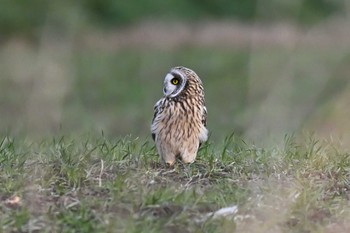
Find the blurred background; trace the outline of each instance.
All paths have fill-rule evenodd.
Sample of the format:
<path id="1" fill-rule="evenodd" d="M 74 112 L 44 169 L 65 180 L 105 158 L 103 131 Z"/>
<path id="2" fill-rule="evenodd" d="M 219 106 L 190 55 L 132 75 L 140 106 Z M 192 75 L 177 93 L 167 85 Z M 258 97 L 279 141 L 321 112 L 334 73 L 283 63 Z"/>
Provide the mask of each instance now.
<path id="1" fill-rule="evenodd" d="M 204 82 L 208 112 L 208 126 L 213 141 L 220 141 L 233 132 L 257 143 L 269 140 L 283 140 L 284 135 L 313 132 L 321 137 L 339 140 L 350 146 L 350 25 L 350 2 L 345 0 L 244 0 L 167 0 L 140 0 L 136 1 L 100 0 L 71 1 L 67 0 L 40 0 L 24 1 L 2 0 L 0 11 L 0 132 L 28 137 L 45 137 L 61 133 L 75 134 L 90 133 L 101 133 L 113 137 L 129 135 L 144 138 L 149 137 L 149 129 L 153 114 L 153 105 L 162 95 L 163 78 L 171 67 L 181 65 L 192 68 Z"/>

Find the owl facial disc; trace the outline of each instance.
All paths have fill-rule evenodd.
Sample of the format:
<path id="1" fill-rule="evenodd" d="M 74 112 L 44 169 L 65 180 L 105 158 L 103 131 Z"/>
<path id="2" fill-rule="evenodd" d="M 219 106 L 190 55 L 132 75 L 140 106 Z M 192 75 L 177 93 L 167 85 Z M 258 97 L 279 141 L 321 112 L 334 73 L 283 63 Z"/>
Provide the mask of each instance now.
<path id="1" fill-rule="evenodd" d="M 170 97 L 172 98 L 176 96 L 184 89 L 187 79 L 179 72 L 175 70 L 172 70 L 171 72 L 166 75 L 164 81 L 164 85 L 163 92 L 165 96 Z"/>

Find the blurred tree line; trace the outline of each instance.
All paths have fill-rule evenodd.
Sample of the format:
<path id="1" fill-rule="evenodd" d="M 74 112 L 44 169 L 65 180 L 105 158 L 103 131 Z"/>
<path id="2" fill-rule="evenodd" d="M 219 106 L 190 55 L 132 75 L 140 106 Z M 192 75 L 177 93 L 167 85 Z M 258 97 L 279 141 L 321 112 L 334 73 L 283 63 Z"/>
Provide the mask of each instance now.
<path id="1" fill-rule="evenodd" d="M 218 19 L 233 19 L 245 22 L 257 21 L 266 22 L 277 20 L 290 20 L 302 25 L 307 25 L 311 23 L 315 23 L 335 13 L 341 13 L 344 8 L 344 0 L 272 0 L 268 1 L 256 0 L 168 0 L 136 0 L 138 1 L 109 0 L 2 0 L 0 10 L 0 35 L 23 34 L 21 35 L 35 34 L 53 13 L 58 25 L 60 20 L 64 23 L 69 23 L 70 18 L 69 15 L 78 14 L 82 16 L 87 24 L 102 27 L 112 27 L 129 25 L 144 19 L 149 19 L 171 21 L 169 20 L 192 21 Z"/>

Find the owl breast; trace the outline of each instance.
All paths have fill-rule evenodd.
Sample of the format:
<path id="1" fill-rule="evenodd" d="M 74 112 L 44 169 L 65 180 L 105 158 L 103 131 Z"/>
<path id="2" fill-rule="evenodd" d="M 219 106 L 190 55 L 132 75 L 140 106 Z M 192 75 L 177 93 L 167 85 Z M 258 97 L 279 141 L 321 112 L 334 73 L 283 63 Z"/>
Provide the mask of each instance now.
<path id="1" fill-rule="evenodd" d="M 152 130 L 156 136 L 156 142 L 160 144 L 164 144 L 167 149 L 172 151 L 177 156 L 183 153 L 182 149 L 186 149 L 189 151 L 193 151 L 198 149 L 200 143 L 206 141 L 208 132 L 206 128 L 202 123 L 202 107 L 191 104 L 191 101 L 180 101 L 164 100 L 161 107 L 162 111 L 156 117 L 152 126 Z M 162 145 L 158 146 L 162 148 Z"/>

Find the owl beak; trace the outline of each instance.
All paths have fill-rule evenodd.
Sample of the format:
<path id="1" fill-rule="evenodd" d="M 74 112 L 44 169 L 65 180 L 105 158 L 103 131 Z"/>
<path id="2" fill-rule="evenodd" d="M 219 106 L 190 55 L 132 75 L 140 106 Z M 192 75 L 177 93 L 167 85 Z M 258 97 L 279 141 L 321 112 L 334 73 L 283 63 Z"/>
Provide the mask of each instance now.
<path id="1" fill-rule="evenodd" d="M 163 90 L 164 95 L 168 97 L 169 96 L 171 95 L 174 90 L 173 91 L 171 87 L 169 88 L 164 87 Z"/>

